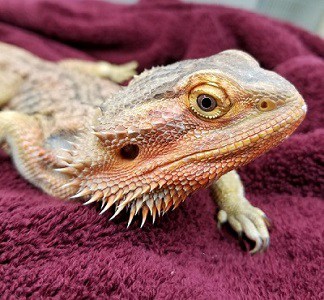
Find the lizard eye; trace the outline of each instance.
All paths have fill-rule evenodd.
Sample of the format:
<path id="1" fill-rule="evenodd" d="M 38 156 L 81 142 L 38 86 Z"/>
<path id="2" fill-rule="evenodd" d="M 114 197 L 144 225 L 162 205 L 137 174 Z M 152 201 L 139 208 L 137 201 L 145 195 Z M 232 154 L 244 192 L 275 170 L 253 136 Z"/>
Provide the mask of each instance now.
<path id="1" fill-rule="evenodd" d="M 210 119 L 214 119 L 219 117 L 225 114 L 230 108 L 230 101 L 225 91 L 216 85 L 212 83 L 206 83 L 194 87 L 190 92 L 188 98 L 189 106 L 194 113 L 200 117 Z"/>
<path id="2" fill-rule="evenodd" d="M 211 111 L 217 107 L 217 102 L 215 98 L 209 95 L 205 94 L 202 94 L 197 97 L 197 103 L 200 109 L 201 109 L 204 111 Z"/>

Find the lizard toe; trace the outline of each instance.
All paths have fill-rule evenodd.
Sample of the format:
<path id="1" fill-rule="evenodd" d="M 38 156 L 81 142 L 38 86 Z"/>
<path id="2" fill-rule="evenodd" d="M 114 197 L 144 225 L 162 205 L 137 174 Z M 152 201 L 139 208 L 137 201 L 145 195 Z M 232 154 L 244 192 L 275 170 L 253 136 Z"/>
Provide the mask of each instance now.
<path id="1" fill-rule="evenodd" d="M 228 218 L 226 211 L 222 210 L 221 209 L 218 213 L 217 217 L 218 223 L 217 221 L 217 226 L 219 230 L 221 229 L 222 225 L 226 223 Z"/>
<path id="2" fill-rule="evenodd" d="M 261 216 L 255 211 L 253 206 L 251 206 L 251 210 L 244 214 L 238 215 L 237 218 L 240 222 L 242 226 L 244 232 L 248 239 L 249 239 L 255 243 L 254 248 L 249 251 L 252 254 L 265 251 L 269 247 L 270 239 L 269 234 L 265 220 L 263 216 Z"/>
<path id="3" fill-rule="evenodd" d="M 241 224 L 236 218 L 235 216 L 230 216 L 228 219 L 228 221 L 234 231 L 240 236 L 242 235 L 243 229 L 242 225 Z"/>
<path id="4" fill-rule="evenodd" d="M 269 220 L 263 212 L 259 209 L 246 202 L 245 204 L 232 210 L 225 211 L 221 209 L 218 214 L 218 224 L 219 226 L 226 222 L 228 222 L 234 231 L 240 236 L 244 233 L 247 238 L 252 241 L 256 245 L 249 251 L 252 255 L 259 252 L 263 252 L 269 247 L 270 241 L 268 227 L 270 224 Z"/>

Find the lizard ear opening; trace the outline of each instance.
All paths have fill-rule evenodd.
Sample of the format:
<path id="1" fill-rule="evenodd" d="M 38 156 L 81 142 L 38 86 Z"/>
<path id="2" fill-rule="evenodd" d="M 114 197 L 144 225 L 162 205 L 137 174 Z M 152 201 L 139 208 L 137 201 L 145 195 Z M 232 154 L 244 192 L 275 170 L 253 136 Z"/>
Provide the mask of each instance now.
<path id="1" fill-rule="evenodd" d="M 135 144 L 128 144 L 124 146 L 120 149 L 120 154 L 122 158 L 129 160 L 134 160 L 139 154 L 139 146 Z"/>

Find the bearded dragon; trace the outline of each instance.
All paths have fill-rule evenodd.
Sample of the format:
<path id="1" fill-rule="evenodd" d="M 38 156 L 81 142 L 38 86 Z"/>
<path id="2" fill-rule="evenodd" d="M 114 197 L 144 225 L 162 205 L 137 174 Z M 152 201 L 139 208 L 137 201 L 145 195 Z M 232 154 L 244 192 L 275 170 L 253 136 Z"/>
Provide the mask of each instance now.
<path id="1" fill-rule="evenodd" d="M 65 60 L 56 63 L 43 60 L 22 49 L 1 42 L 0 49 L 0 143 L 4 150 L 10 154 L 17 169 L 24 178 L 50 195 L 63 199 L 74 198 L 84 199 L 85 204 L 101 202 L 102 214 L 114 205 L 113 218 L 126 209 L 129 213 L 129 226 L 136 214 L 142 214 L 142 227 L 149 214 L 155 220 L 156 216 L 176 207 L 195 191 L 208 186 L 212 191 L 212 195 L 220 208 L 217 217 L 219 225 L 228 222 L 239 235 L 243 233 L 256 244 L 250 253 L 264 251 L 270 243 L 265 213 L 246 200 L 242 183 L 235 169 L 246 164 L 275 146 L 291 134 L 302 121 L 306 112 L 305 102 L 294 86 L 274 72 L 262 69 L 254 58 L 240 50 L 228 50 L 207 58 L 182 61 L 166 66 L 152 68 L 133 78 L 125 88 L 116 84 L 134 75 L 137 64 L 133 62 L 119 66 L 103 62 L 88 62 L 77 60 Z"/>

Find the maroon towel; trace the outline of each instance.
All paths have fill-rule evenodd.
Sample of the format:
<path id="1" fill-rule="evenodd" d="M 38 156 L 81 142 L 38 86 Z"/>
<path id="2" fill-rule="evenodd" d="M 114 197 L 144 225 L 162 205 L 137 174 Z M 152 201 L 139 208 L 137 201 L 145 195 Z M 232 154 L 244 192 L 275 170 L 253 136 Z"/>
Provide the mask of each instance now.
<path id="1" fill-rule="evenodd" d="M 248 198 L 267 213 L 274 223 L 269 251 L 264 254 L 251 256 L 242 250 L 235 238 L 226 231 L 217 231 L 215 219 L 216 208 L 207 191 L 201 191 L 191 197 L 175 211 L 169 213 L 154 225 L 147 225 L 141 230 L 136 223 L 126 230 L 126 216 L 110 222 L 105 215 L 99 215 L 94 206 L 85 207 L 80 203 L 59 200 L 46 195 L 26 182 L 16 171 L 9 157 L 1 153 L 0 161 L 0 299 L 53 297 L 57 299 L 176 299 L 244 299 L 275 298 L 323 299 L 323 276 L 321 262 L 323 255 L 323 167 L 324 131 L 323 127 L 324 71 L 324 42 L 318 37 L 289 25 L 244 11 L 217 6 L 183 4 L 170 1 L 143 1 L 135 6 L 115 5 L 97 1 L 0 0 L 0 40 L 20 46 L 46 59 L 57 60 L 68 57 L 106 60 L 117 63 L 135 59 L 140 62 L 141 70 L 156 65 L 163 65 L 187 58 L 204 57 L 229 48 L 237 48 L 249 52 L 266 68 L 274 70 L 291 81 L 305 98 L 309 108 L 307 118 L 295 134 L 280 146 L 240 170 L 245 185 Z"/>

